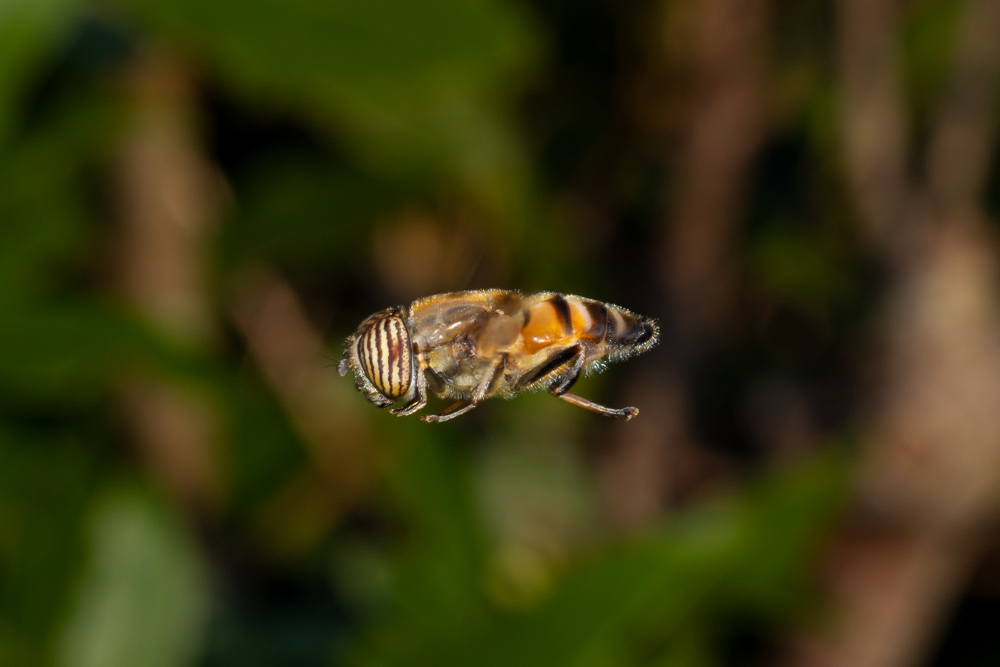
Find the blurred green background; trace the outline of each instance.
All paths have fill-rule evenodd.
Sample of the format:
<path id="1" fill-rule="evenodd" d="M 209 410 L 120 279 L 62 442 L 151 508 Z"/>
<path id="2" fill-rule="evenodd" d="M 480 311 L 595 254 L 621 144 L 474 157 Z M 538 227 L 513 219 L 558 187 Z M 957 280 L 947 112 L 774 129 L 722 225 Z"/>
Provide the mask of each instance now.
<path id="1" fill-rule="evenodd" d="M 114 667 L 285 665 L 707 666 L 724 665 L 983 665 L 1000 663 L 997 522 L 999 471 L 995 222 L 999 209 L 997 12 L 987 1 L 673 0 L 422 0 L 4 0 L 0 5 L 0 664 Z M 368 313 L 434 293 L 482 287 L 560 291 L 610 301 L 661 320 L 661 347 L 576 386 L 578 393 L 611 406 L 636 405 L 642 413 L 628 424 L 602 419 L 539 393 L 490 403 L 453 422 L 434 426 L 377 411 L 336 370 L 344 339 Z"/>

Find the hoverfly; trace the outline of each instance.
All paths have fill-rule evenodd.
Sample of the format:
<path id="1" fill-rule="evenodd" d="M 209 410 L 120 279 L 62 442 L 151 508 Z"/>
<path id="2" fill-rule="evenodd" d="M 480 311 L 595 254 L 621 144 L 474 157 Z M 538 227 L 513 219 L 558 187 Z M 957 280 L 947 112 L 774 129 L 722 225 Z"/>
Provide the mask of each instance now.
<path id="1" fill-rule="evenodd" d="M 457 401 L 440 414 L 420 416 L 425 422 L 442 422 L 468 412 L 488 397 L 511 397 L 523 391 L 545 389 L 562 400 L 598 414 L 628 420 L 638 414 L 637 407 L 610 408 L 568 392 L 581 373 L 601 372 L 608 362 L 621 361 L 649 350 L 659 342 L 659 329 L 656 321 L 633 313 L 618 306 L 576 296 L 547 292 L 525 296 L 515 291 L 493 289 L 447 293 L 416 300 L 412 304 L 385 309 L 367 317 L 347 340 L 344 357 L 338 368 L 341 376 L 353 370 L 357 388 L 375 405 L 384 408 L 398 402 L 403 405 L 389 411 L 398 416 L 411 415 L 426 406 L 428 386 L 440 397 Z"/>

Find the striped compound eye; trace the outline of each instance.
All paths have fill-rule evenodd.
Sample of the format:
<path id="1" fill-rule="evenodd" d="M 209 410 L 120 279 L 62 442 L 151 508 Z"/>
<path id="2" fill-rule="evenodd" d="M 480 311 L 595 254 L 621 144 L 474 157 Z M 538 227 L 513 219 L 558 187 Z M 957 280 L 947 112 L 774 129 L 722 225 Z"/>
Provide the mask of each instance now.
<path id="1" fill-rule="evenodd" d="M 412 379 L 413 356 L 410 336 L 403 318 L 398 310 L 391 310 L 371 316 L 362 326 L 357 335 L 357 359 L 362 371 L 378 392 L 392 401 L 398 400 L 409 391 Z"/>

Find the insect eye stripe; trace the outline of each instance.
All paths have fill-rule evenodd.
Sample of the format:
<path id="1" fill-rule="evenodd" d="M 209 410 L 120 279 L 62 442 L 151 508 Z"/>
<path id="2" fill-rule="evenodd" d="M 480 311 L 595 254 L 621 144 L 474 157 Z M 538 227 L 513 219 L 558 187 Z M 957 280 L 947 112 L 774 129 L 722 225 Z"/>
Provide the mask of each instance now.
<path id="1" fill-rule="evenodd" d="M 389 319 L 381 321 L 378 326 L 378 361 L 379 377 L 381 384 L 380 388 L 385 395 L 389 396 L 393 395 L 391 383 L 391 368 L 389 331 Z"/>
<path id="2" fill-rule="evenodd" d="M 389 321 L 390 353 L 391 384 L 394 395 L 400 396 L 408 390 L 410 381 L 410 361 L 409 338 L 403 323 L 397 319 Z"/>
<path id="3" fill-rule="evenodd" d="M 387 351 L 386 360 L 386 386 L 387 394 L 391 396 L 399 396 L 397 377 L 398 373 L 397 369 L 399 353 L 395 329 L 397 324 L 394 318 L 386 321 L 384 327 Z"/>
<path id="4" fill-rule="evenodd" d="M 373 325 L 367 328 L 362 335 L 359 353 L 365 374 L 373 384 L 378 385 L 378 361 L 377 363 L 376 327 Z"/>
<path id="5" fill-rule="evenodd" d="M 379 339 L 379 327 L 380 323 L 376 322 L 373 326 L 370 333 L 370 352 L 372 363 L 372 374 L 371 379 L 373 383 L 380 391 L 384 393 L 384 384 L 382 380 L 382 368 L 381 353 Z"/>
<path id="6" fill-rule="evenodd" d="M 367 330 L 359 332 L 355 346 L 357 353 L 358 360 L 362 370 L 366 376 L 370 376 L 370 365 L 366 346 Z"/>

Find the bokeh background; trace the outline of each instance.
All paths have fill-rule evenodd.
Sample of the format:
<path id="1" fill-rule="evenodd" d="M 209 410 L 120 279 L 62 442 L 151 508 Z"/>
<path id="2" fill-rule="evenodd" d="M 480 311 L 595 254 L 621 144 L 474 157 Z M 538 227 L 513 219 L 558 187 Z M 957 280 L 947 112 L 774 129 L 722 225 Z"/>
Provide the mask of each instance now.
<path id="1" fill-rule="evenodd" d="M 0 664 L 96 667 L 469 665 L 886 667 L 1000 665 L 1000 303 L 998 295 L 1000 4 L 992 0 L 643 0 L 636 2 L 545 0 L 5 0 L 0 6 Z M 650 353 L 576 385 L 579 394 L 613 406 L 637 405 L 642 414 L 628 424 L 602 419 L 540 393 L 488 403 L 456 421 L 434 426 L 377 411 L 336 370 L 344 339 L 369 312 L 438 292 L 483 287 L 564 291 L 616 303 L 661 320 L 664 342 Z"/>

